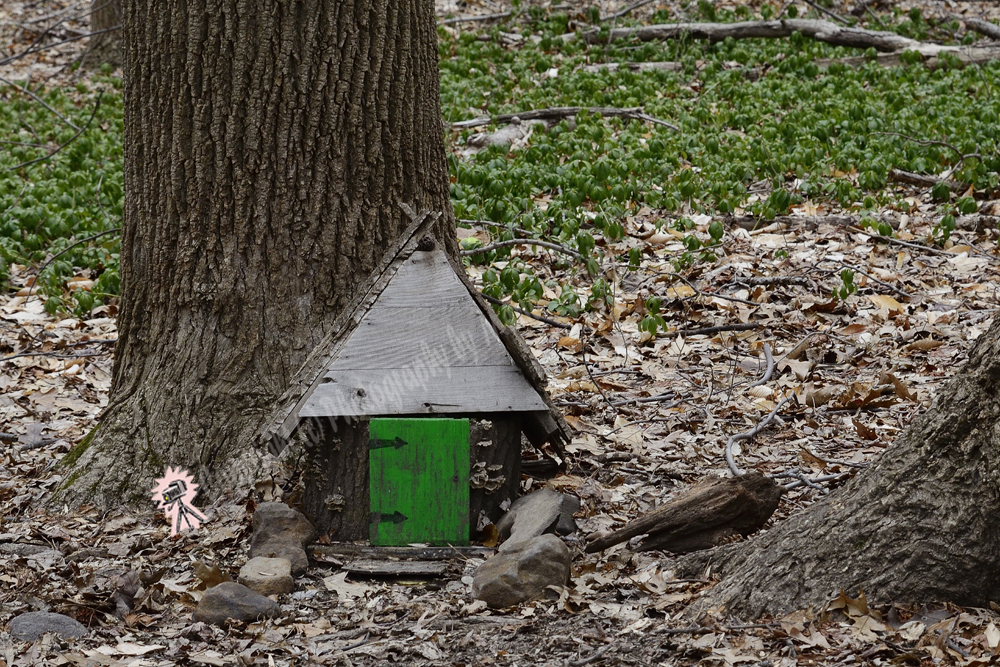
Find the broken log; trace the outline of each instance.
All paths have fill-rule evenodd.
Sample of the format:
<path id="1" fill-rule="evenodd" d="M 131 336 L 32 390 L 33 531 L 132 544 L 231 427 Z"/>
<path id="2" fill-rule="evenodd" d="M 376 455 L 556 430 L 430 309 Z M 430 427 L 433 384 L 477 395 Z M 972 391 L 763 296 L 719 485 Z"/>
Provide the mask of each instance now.
<path id="1" fill-rule="evenodd" d="M 682 553 L 711 548 L 747 536 L 761 528 L 775 511 L 784 489 L 772 480 L 758 473 L 750 473 L 738 477 L 713 479 L 699 483 L 681 496 L 672 499 L 650 513 L 636 519 L 610 534 L 593 540 L 585 549 L 589 553 L 600 551 L 640 535 L 647 535 L 638 545 L 637 552 L 653 549 Z"/>
<path id="2" fill-rule="evenodd" d="M 609 40 L 633 37 L 643 41 L 674 39 L 678 38 L 705 39 L 715 42 L 731 37 L 735 39 L 760 38 L 786 38 L 798 31 L 804 36 L 834 45 L 865 49 L 871 47 L 878 51 L 889 52 L 912 49 L 916 51 L 925 44 L 893 32 L 867 30 L 859 28 L 839 26 L 829 21 L 810 19 L 780 19 L 764 21 L 748 21 L 733 23 L 705 23 L 697 22 L 616 28 L 603 36 L 597 31 L 585 33 L 583 38 L 590 43 L 602 43 Z"/>

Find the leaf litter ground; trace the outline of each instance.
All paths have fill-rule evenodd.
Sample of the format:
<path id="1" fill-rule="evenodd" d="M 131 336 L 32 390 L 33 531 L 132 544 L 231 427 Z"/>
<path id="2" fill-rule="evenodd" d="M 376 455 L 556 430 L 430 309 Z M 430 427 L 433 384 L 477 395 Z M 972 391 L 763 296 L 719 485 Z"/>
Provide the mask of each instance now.
<path id="1" fill-rule="evenodd" d="M 0 298 L 0 425 L 5 435 L 0 466 L 0 625 L 27 611 L 49 609 L 69 614 L 92 628 L 87 640 L 16 643 L 0 631 L 0 662 L 7 665 L 340 664 L 723 664 L 912 663 L 989 664 L 1000 642 L 994 609 L 869 607 L 866 600 L 833 593 L 827 607 L 747 626 L 720 613 L 693 620 L 683 615 L 712 579 L 675 580 L 669 553 L 633 553 L 624 544 L 599 554 L 576 556 L 571 584 L 544 600 L 490 613 L 468 595 L 469 578 L 480 560 L 456 561 L 445 579 L 427 582 L 351 580 L 335 558 L 323 558 L 297 581 L 297 593 L 282 598 L 284 620 L 219 629 L 188 620 L 205 587 L 234 575 L 247 557 L 251 505 L 280 491 L 264 484 L 247 496 L 226 496 L 205 510 L 211 520 L 197 532 L 172 539 L 163 517 L 123 510 L 40 511 L 37 502 L 64 480 L 56 463 L 92 429 L 110 387 L 115 304 L 100 306 L 82 317 L 51 316 L 28 284 L 37 267 L 10 266 L 11 292 Z M 562 317 L 545 308 L 568 283 L 585 292 L 592 283 L 542 248 L 515 248 L 508 261 L 522 261 L 545 284 L 534 313 L 561 326 L 519 315 L 518 327 L 550 375 L 549 391 L 575 430 L 566 472 L 552 479 L 524 479 L 524 491 L 544 485 L 581 497 L 581 534 L 607 530 L 654 508 L 707 476 L 728 474 L 722 454 L 727 437 L 754 427 L 784 397 L 795 394 L 769 426 L 735 456 L 742 467 L 772 474 L 793 471 L 809 476 L 844 474 L 819 489 L 802 486 L 788 493 L 772 523 L 800 509 L 865 466 L 925 407 L 996 313 L 999 258 L 991 203 L 959 221 L 945 248 L 922 246 L 941 216 L 925 190 L 888 186 L 909 207 L 877 211 L 906 245 L 881 242 L 870 230 L 846 226 L 837 205 L 804 200 L 783 217 L 746 228 L 728 222 L 715 258 L 676 269 L 691 234 L 708 243 L 712 216 L 682 209 L 694 229 L 672 229 L 678 216 L 639 206 L 622 216 L 622 238 L 595 237 L 609 299 L 577 317 Z M 664 323 L 655 335 L 641 329 L 654 296 Z M 473 223 L 458 234 L 490 243 L 495 226 Z M 749 387 L 765 374 L 764 344 L 777 362 L 768 383 Z M 853 268 L 855 292 L 838 300 L 845 267 Z M 438 7 L 465 13 L 504 11 L 504 5 Z M 694 336 L 679 331 L 734 325 L 746 328 Z M 81 270 L 67 288 L 87 289 L 91 274 Z M 472 264 L 469 275 L 481 281 L 487 267 Z M 639 248 L 640 262 L 616 261 Z M 455 152 L 467 150 L 456 136 Z"/>

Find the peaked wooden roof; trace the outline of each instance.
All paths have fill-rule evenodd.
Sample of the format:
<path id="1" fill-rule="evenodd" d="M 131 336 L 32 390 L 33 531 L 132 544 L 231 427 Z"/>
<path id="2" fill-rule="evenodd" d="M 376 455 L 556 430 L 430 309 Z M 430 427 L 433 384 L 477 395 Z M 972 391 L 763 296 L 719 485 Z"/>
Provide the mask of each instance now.
<path id="1" fill-rule="evenodd" d="M 457 260 L 434 248 L 434 241 L 425 236 L 442 214 L 423 210 L 418 216 L 408 206 L 400 205 L 412 221 L 394 245 L 387 249 L 377 267 L 361 284 L 350 306 L 335 320 L 324 340 L 314 349 L 274 407 L 257 438 L 275 456 L 280 454 L 303 418 L 313 415 L 348 417 L 369 414 L 375 400 L 366 401 L 371 386 L 383 393 L 372 397 L 385 404 L 392 396 L 421 408 L 410 414 L 461 412 L 491 413 L 489 400 L 493 399 L 494 410 L 522 414 L 521 429 L 537 448 L 550 443 L 559 457 L 566 458 L 563 446 L 572 438 L 567 424 L 545 391 L 545 372 L 516 330 L 502 324 L 490 305 L 481 296 Z M 480 394 L 474 409 L 464 387 L 474 383 L 479 388 L 492 383 L 492 399 Z M 451 323 L 451 331 L 464 334 L 448 338 L 448 323 L 438 320 L 451 306 L 462 326 Z M 433 378 L 442 378 L 453 387 L 446 395 L 439 387 L 419 400 Z M 382 328 L 391 339 L 379 350 L 370 340 Z M 409 394 L 398 390 L 419 377 L 427 384 Z M 374 386 L 368 378 L 391 373 L 397 380 Z M 418 298 L 428 308 L 418 316 L 413 314 Z M 372 358 L 380 359 L 385 368 L 369 368 Z M 419 280 L 407 280 L 405 271 L 415 271 Z M 361 326 L 373 309 L 378 311 L 368 325 Z M 465 335 L 475 349 L 463 349 Z M 354 384 L 354 396 L 340 390 Z M 467 299 L 478 309 L 480 317 L 475 317 Z M 405 363 L 404 358 L 415 350 L 420 353 Z M 407 313 L 415 321 L 420 326 L 407 325 Z M 432 337 L 421 347 L 421 337 L 428 334 Z M 455 281 L 465 289 L 465 296 L 455 286 Z M 500 340 L 506 358 L 495 345 Z M 401 281 L 394 280 L 399 271 L 404 271 Z M 439 298 L 436 308 L 426 302 Z M 374 308 L 384 294 L 383 307 Z M 432 321 L 444 334 L 428 326 Z M 521 374 L 509 368 L 508 359 Z M 417 250 L 429 244 L 431 251 Z"/>
<path id="2" fill-rule="evenodd" d="M 365 417 L 382 415 L 548 411 L 548 406 L 514 361 L 502 341 L 440 249 L 417 251 L 401 263 L 400 267 L 342 347 L 320 383 L 299 412 L 299 417 Z"/>

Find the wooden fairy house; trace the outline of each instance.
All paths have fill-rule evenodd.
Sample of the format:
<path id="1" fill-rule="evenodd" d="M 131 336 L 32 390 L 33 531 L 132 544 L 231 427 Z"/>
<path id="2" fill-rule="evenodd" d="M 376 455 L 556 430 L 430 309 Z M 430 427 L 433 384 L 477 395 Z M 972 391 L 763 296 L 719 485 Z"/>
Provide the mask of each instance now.
<path id="1" fill-rule="evenodd" d="M 519 490 L 522 442 L 560 452 L 569 435 L 566 424 L 544 391 L 544 372 L 516 331 L 503 325 L 469 281 L 463 268 L 427 237 L 404 245 L 374 283 L 370 292 L 325 357 L 318 374 L 291 414 L 313 444 L 306 474 L 305 508 L 320 530 L 334 541 L 370 540 L 373 545 L 464 544 L 486 521 L 495 523 Z"/>

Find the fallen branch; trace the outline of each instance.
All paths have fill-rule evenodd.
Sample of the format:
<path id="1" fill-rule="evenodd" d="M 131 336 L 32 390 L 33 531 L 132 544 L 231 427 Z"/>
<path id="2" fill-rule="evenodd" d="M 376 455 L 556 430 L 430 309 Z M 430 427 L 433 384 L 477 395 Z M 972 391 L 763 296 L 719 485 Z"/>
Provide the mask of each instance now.
<path id="1" fill-rule="evenodd" d="M 854 227 L 848 228 L 854 232 L 868 235 L 871 238 L 890 244 L 903 246 L 935 254 L 950 256 L 955 256 L 955 253 L 944 249 L 917 243 L 904 241 L 896 238 L 874 234 L 869 230 L 865 230 Z"/>
<path id="2" fill-rule="evenodd" d="M 795 33 L 833 45 L 863 49 L 873 48 L 883 53 L 872 59 L 867 56 L 827 59 L 816 61 L 817 66 L 824 70 L 834 63 L 855 68 L 871 61 L 885 67 L 904 65 L 903 53 L 914 52 L 923 57 L 923 64 L 930 69 L 936 69 L 942 65 L 945 53 L 963 65 L 988 63 L 1000 57 L 1000 43 L 992 43 L 981 46 L 963 46 L 943 45 L 921 42 L 892 32 L 869 30 L 853 27 L 839 26 L 829 21 L 810 19 L 783 19 L 767 21 L 750 21 L 734 23 L 706 23 L 696 22 L 617 28 L 611 30 L 608 36 L 611 40 L 630 38 L 646 41 L 688 38 L 709 40 L 714 43 L 725 39 L 786 38 Z M 603 43 L 600 30 L 595 30 L 582 35 L 590 43 Z"/>
<path id="3" fill-rule="evenodd" d="M 861 0 L 848 12 L 855 17 L 859 17 L 868 11 L 871 6 L 877 4 L 878 0 Z"/>
<path id="4" fill-rule="evenodd" d="M 634 72 L 661 71 L 682 71 L 684 67 L 682 63 L 671 61 L 663 62 L 639 62 L 617 63 L 602 63 L 580 66 L 580 71 L 591 73 L 596 73 L 604 71 L 613 72 L 623 69 L 627 69 Z"/>
<path id="5" fill-rule="evenodd" d="M 88 37 L 94 36 L 118 30 L 122 27 L 118 25 L 109 28 L 95 31 L 71 37 L 54 43 L 33 48 L 30 45 L 29 48 L 19 53 L 0 60 L 0 66 L 5 65 L 38 52 L 53 48 Z"/>
<path id="6" fill-rule="evenodd" d="M 993 40 L 1000 40 L 1000 26 L 987 21 L 975 18 L 963 17 L 955 14 L 951 14 L 952 18 L 956 19 L 964 23 L 967 29 L 970 29 Z"/>
<path id="7" fill-rule="evenodd" d="M 893 168 L 888 172 L 889 179 L 895 182 L 903 183 L 924 188 L 930 188 L 935 186 L 939 183 L 943 183 L 953 192 L 960 192 L 968 189 L 968 184 L 964 184 L 951 180 L 942 180 L 932 176 L 924 175 Z"/>
<path id="8" fill-rule="evenodd" d="M 563 329 L 571 329 L 570 325 L 558 322 L 542 316 L 536 315 L 523 309 L 507 304 L 500 300 L 480 292 L 480 296 L 489 302 L 497 305 L 508 306 L 515 312 L 535 320 Z"/>
<path id="9" fill-rule="evenodd" d="M 603 550 L 641 535 L 646 535 L 639 544 L 637 550 L 659 549 L 680 553 L 710 548 L 756 531 L 763 526 L 777 507 L 784 489 L 779 485 L 757 472 L 738 477 L 709 479 L 695 486 L 685 493 L 668 501 L 653 511 L 630 522 L 617 531 L 596 538 L 584 549 L 589 553 Z"/>
<path id="10" fill-rule="evenodd" d="M 814 9 L 829 16 L 844 25 L 849 25 L 849 21 L 832 11 L 810 0 L 802 0 L 808 5 Z"/>
<path id="11" fill-rule="evenodd" d="M 963 66 L 972 65 L 980 65 L 1000 59 L 1000 43 L 988 43 L 981 46 L 948 46 L 932 44 L 922 44 L 919 48 L 901 50 L 877 55 L 874 59 L 864 56 L 854 56 L 850 57 L 818 60 L 814 63 L 821 69 L 827 69 L 830 65 L 835 64 L 853 68 L 860 67 L 867 63 L 872 62 L 884 67 L 893 67 L 908 64 L 901 56 L 909 51 L 918 53 L 923 59 L 922 65 L 931 71 L 943 67 L 945 54 L 950 57 L 951 61 Z"/>
<path id="12" fill-rule="evenodd" d="M 766 21 L 749 21 L 733 23 L 709 23 L 697 22 L 618 28 L 610 31 L 610 39 L 636 38 L 642 41 L 647 41 L 683 38 L 704 39 L 715 42 L 729 38 L 738 39 L 761 38 L 786 38 L 797 32 L 805 36 L 834 45 L 864 49 L 873 48 L 879 51 L 890 52 L 920 49 L 930 45 L 891 32 L 839 26 L 829 21 L 809 19 L 783 19 Z M 596 30 L 584 34 L 584 39 L 591 43 L 599 43 L 604 40 Z"/>
<path id="13" fill-rule="evenodd" d="M 567 247 L 555 243 L 533 239 L 513 239 L 496 242 L 482 247 L 459 251 L 460 256 L 469 256 L 479 254 L 506 247 L 518 245 L 535 245 L 566 254 L 571 256 L 578 260 L 584 260 L 583 256 L 578 252 Z"/>
<path id="14" fill-rule="evenodd" d="M 809 278 L 802 276 L 759 276 L 746 279 L 735 279 L 733 282 L 750 286 L 772 286 L 776 285 L 785 286 L 792 285 L 804 287 L 812 287 L 813 283 Z"/>
<path id="15" fill-rule="evenodd" d="M 95 106 L 90 117 L 85 125 L 81 128 L 69 139 L 51 152 L 44 156 L 23 162 L 19 164 L 4 170 L 0 173 L 5 173 L 17 170 L 30 165 L 47 160 L 61 151 L 80 136 L 81 134 L 89 128 L 94 119 L 102 101 L 103 91 L 101 91 L 98 96 Z"/>
<path id="16" fill-rule="evenodd" d="M 854 272 L 863 275 L 872 281 L 886 288 L 907 299 L 913 299 L 912 295 L 888 283 L 883 281 L 856 267 L 841 260 L 831 260 L 837 262 L 842 266 Z"/>
<path id="17" fill-rule="evenodd" d="M 77 241 L 46 260 L 35 276 L 35 279 L 28 293 L 29 298 L 39 282 L 39 279 L 44 270 L 56 259 L 72 249 L 86 242 L 117 232 L 121 231 L 120 227 L 97 233 L 84 238 Z"/>
<path id="18" fill-rule="evenodd" d="M 724 325 L 692 329 L 679 329 L 670 333 L 677 334 L 688 336 L 703 335 L 710 335 L 721 332 L 742 331 L 753 330 L 760 327 L 761 324 L 751 323 L 744 324 Z"/>
<path id="19" fill-rule="evenodd" d="M 477 22 L 495 20 L 507 18 L 511 16 L 513 12 L 510 11 L 496 13 L 472 16 L 462 16 L 445 19 L 439 21 L 439 25 L 450 25 L 469 22 Z"/>
<path id="20" fill-rule="evenodd" d="M 582 667 L 601 659 L 608 650 L 612 648 L 612 644 L 606 644 L 595 651 L 588 657 L 568 662 L 569 667 Z"/>
<path id="21" fill-rule="evenodd" d="M 483 116 L 468 120 L 453 122 L 452 127 L 460 129 L 478 127 L 495 123 L 497 124 L 510 123 L 516 118 L 523 122 L 537 120 L 553 120 L 573 117 L 583 111 L 608 117 L 620 117 L 649 122 L 665 126 L 679 132 L 680 128 L 670 123 L 650 116 L 644 112 L 642 107 L 627 108 L 607 107 L 554 107 L 493 116 Z"/>
<path id="22" fill-rule="evenodd" d="M 612 14 L 601 18 L 601 21 L 615 20 L 624 16 L 635 10 L 655 1 L 653 0 L 640 0 Z"/>
<path id="23" fill-rule="evenodd" d="M 781 401 L 775 407 L 763 420 L 750 430 L 742 433 L 735 434 L 728 439 L 725 448 L 725 457 L 727 464 L 734 476 L 744 476 L 746 473 L 738 467 L 734 460 L 733 449 L 734 444 L 738 441 L 751 439 L 764 429 L 770 422 L 784 405 L 790 401 L 794 394 L 792 394 Z"/>
<path id="24" fill-rule="evenodd" d="M 6 78 L 0 77 L 0 83 L 3 83 L 22 93 L 27 95 L 40 104 L 63 122 L 74 130 L 80 131 L 80 127 L 70 121 L 58 111 L 52 107 L 41 98 L 31 91 L 26 81 L 24 88 L 22 88 Z"/>
<path id="25" fill-rule="evenodd" d="M 763 345 L 763 349 L 766 361 L 766 369 L 764 374 L 761 379 L 749 384 L 748 389 L 766 384 L 771 378 L 775 367 L 775 363 L 772 356 L 770 344 L 766 342 Z"/>

